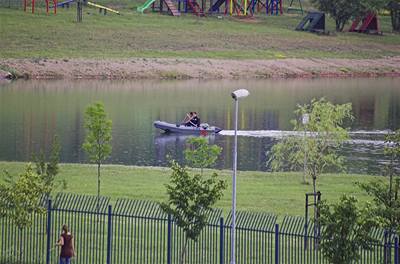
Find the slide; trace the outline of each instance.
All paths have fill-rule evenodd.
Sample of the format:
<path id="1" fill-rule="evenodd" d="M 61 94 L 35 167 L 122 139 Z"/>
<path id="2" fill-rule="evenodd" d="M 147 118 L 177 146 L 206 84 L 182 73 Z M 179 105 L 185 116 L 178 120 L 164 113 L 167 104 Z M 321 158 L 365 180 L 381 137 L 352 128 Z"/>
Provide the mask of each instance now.
<path id="1" fill-rule="evenodd" d="M 116 10 L 100 5 L 90 2 L 87 2 L 87 5 L 90 6 L 105 10 L 109 11 L 110 12 L 115 13 L 119 15 L 120 15 L 120 12 Z"/>
<path id="2" fill-rule="evenodd" d="M 149 8 L 156 0 L 148 0 L 141 6 L 137 7 L 137 11 L 141 13 L 143 13 L 145 9 Z"/>

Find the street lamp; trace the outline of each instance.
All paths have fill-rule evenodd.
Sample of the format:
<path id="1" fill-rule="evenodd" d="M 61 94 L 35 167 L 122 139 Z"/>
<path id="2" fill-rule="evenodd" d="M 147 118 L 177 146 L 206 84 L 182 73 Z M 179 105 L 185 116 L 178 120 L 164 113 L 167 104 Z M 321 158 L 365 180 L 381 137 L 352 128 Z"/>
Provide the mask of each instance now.
<path id="1" fill-rule="evenodd" d="M 236 185 L 237 163 L 237 137 L 238 109 L 238 103 L 240 98 L 248 97 L 249 93 L 246 89 L 241 89 L 234 91 L 231 95 L 232 97 L 235 101 L 235 119 L 234 142 L 234 158 L 233 163 L 232 196 L 232 215 L 231 238 L 231 264 L 235 264 L 236 263 L 235 258 L 235 242 L 236 208 Z"/>
<path id="2" fill-rule="evenodd" d="M 304 165 L 303 172 L 303 183 L 306 183 L 307 169 L 307 144 L 306 140 L 307 132 L 307 126 L 309 122 L 310 118 L 309 114 L 307 113 L 306 113 L 302 115 L 302 123 L 304 127 L 304 135 L 303 139 L 304 145 L 304 162 L 303 167 Z"/>

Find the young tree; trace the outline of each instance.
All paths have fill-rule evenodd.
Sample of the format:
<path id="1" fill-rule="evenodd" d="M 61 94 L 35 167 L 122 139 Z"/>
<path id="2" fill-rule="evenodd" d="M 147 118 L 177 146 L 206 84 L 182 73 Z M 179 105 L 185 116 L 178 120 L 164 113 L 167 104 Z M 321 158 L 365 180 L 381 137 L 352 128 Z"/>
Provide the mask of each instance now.
<path id="1" fill-rule="evenodd" d="M 111 145 L 112 134 L 111 136 L 112 128 L 112 121 L 106 117 L 107 115 L 104 109 L 104 105 L 100 102 L 97 102 L 92 105 L 88 106 L 85 113 L 85 126 L 87 133 L 85 140 L 83 144 L 83 148 L 89 156 L 90 162 L 97 164 L 98 188 L 98 201 L 100 197 L 100 168 L 103 161 L 108 158 L 111 153 L 112 148 Z"/>
<path id="2" fill-rule="evenodd" d="M 162 209 L 173 217 L 178 226 L 182 228 L 186 236 L 185 243 L 181 251 L 180 263 L 184 263 L 187 245 L 190 239 L 196 241 L 202 230 L 207 224 L 207 214 L 211 208 L 222 196 L 222 192 L 226 187 L 226 183 L 222 180 L 218 180 L 218 173 L 213 173 L 211 177 L 207 177 L 203 176 L 203 168 L 209 167 L 214 165 L 222 149 L 215 145 L 209 145 L 206 138 L 201 137 L 197 138 L 191 138 L 186 142 L 190 145 L 184 152 L 185 158 L 191 166 L 196 167 L 201 169 L 201 174 L 190 174 L 189 170 L 185 167 L 180 166 L 177 162 L 171 161 L 172 176 L 171 174 L 170 184 L 166 185 L 168 197 L 168 202 L 160 204 Z"/>
<path id="3" fill-rule="evenodd" d="M 387 6 L 390 12 L 391 16 L 392 27 L 393 31 L 400 32 L 400 0 L 394 0 L 389 2 L 388 6 Z"/>
<path id="4" fill-rule="evenodd" d="M 375 212 L 379 219 L 380 226 L 382 227 L 391 233 L 400 233 L 400 179 L 398 170 L 396 168 L 400 160 L 400 129 L 391 134 L 387 135 L 386 140 L 387 145 L 384 150 L 385 154 L 389 156 L 390 161 L 386 169 L 385 174 L 389 176 L 389 181 L 381 180 L 372 181 L 368 183 L 359 183 L 359 186 L 369 194 L 372 198 L 376 207 Z"/>
<path id="5" fill-rule="evenodd" d="M 39 155 L 32 158 L 35 162 L 36 169 L 36 173 L 41 177 L 44 183 L 48 188 L 48 193 L 46 193 L 46 197 L 50 197 L 50 195 L 54 188 L 55 184 L 55 178 L 59 171 L 60 152 L 61 148 L 59 141 L 57 136 L 55 136 L 52 143 L 50 157 L 48 163 L 42 150 Z M 65 181 L 64 183 L 63 185 L 65 185 Z"/>
<path id="6" fill-rule="evenodd" d="M 15 181 L 8 173 L 6 176 L 8 180 L 4 183 L 0 183 L 0 216 L 9 216 L 21 232 L 18 233 L 22 236 L 22 230 L 32 224 L 32 213 L 44 213 L 45 211 L 43 200 L 45 194 L 49 191 L 49 187 L 44 182 L 42 178 L 36 173 L 34 171 L 30 163 L 27 165 L 24 173 L 20 174 L 18 178 Z M 23 251 L 23 242 L 22 237 L 20 237 L 20 241 L 19 260 L 22 260 Z"/>
<path id="7" fill-rule="evenodd" d="M 190 166 L 201 169 L 201 175 L 203 175 L 203 169 L 214 165 L 220 154 L 222 150 L 222 148 L 216 145 L 209 145 L 206 138 L 202 137 L 194 137 L 187 140 L 189 147 L 184 152 L 185 158 L 188 162 Z"/>
<path id="8" fill-rule="evenodd" d="M 357 11 L 357 7 L 359 4 L 360 0 L 334 0 L 336 1 L 328 0 L 311 0 L 312 4 L 313 4 L 320 10 L 329 14 L 335 21 L 336 27 L 336 31 L 340 32 L 343 31 L 344 27 L 351 17 L 354 16 Z"/>
<path id="9" fill-rule="evenodd" d="M 299 105 L 295 113 L 298 118 L 292 121 L 295 130 L 301 134 L 308 130 L 308 136 L 301 137 L 295 136 L 288 137 L 273 146 L 271 150 L 269 162 L 273 171 L 286 170 L 300 170 L 305 169 L 307 175 L 311 177 L 313 182 L 313 192 L 316 193 L 316 181 L 320 174 L 331 169 L 343 169 L 343 158 L 338 153 L 338 148 L 349 138 L 348 131 L 343 127 L 345 119 L 352 119 L 351 108 L 351 104 L 334 105 L 323 98 L 319 100 L 313 99 L 310 104 L 303 105 Z M 303 124 L 299 118 L 307 113 L 309 118 L 308 123 Z"/>
<path id="10" fill-rule="evenodd" d="M 365 249 L 370 249 L 371 242 L 375 241 L 370 235 L 370 231 L 375 224 L 374 218 L 371 210 L 367 207 L 361 210 L 357 206 L 357 199 L 353 197 L 343 196 L 337 204 L 329 205 L 322 201 L 319 206 L 320 215 L 319 222 L 322 228 L 322 235 L 321 246 L 323 254 L 330 263 L 335 264 L 348 264 L 355 263 L 360 257 L 360 248 Z"/>
<path id="11" fill-rule="evenodd" d="M 329 14 L 335 21 L 336 27 L 336 31 L 341 32 L 348 21 L 352 18 L 358 17 L 362 17 L 368 12 L 375 12 L 380 9 L 384 7 L 386 0 L 334 0 L 336 1 L 328 0 L 311 0 L 312 3 L 320 10 Z"/>

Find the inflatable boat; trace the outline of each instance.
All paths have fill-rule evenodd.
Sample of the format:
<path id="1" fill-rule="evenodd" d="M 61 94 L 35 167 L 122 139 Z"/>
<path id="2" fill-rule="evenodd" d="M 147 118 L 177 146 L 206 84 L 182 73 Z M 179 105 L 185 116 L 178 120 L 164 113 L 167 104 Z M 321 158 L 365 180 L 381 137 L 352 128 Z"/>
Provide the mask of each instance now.
<path id="1" fill-rule="evenodd" d="M 206 123 L 202 123 L 199 127 L 190 126 L 186 126 L 182 124 L 174 124 L 162 121 L 155 121 L 154 124 L 155 127 L 164 131 L 167 133 L 181 133 L 192 134 L 213 133 L 219 133 L 222 129 L 219 128 L 214 126 L 210 126 Z"/>

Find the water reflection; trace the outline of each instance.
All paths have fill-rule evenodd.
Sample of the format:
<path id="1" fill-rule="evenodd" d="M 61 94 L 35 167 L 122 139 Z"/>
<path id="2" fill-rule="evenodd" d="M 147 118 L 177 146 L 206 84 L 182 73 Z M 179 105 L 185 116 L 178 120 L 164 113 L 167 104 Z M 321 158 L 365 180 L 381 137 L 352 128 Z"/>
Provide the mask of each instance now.
<path id="1" fill-rule="evenodd" d="M 297 104 L 307 103 L 313 98 L 324 97 L 335 103 L 352 103 L 356 120 L 346 125 L 353 130 L 375 131 L 398 128 L 400 119 L 400 89 L 397 79 L 389 79 L 301 80 L 182 81 L 176 82 L 100 81 L 22 81 L 0 84 L 0 160 L 30 160 L 31 153 L 43 148 L 48 149 L 54 135 L 58 135 L 62 142 L 62 162 L 85 162 L 86 158 L 81 148 L 84 137 L 83 119 L 86 106 L 95 101 L 100 100 L 104 102 L 106 110 L 113 121 L 113 153 L 108 162 L 113 163 L 143 165 L 167 165 L 166 155 L 179 160 L 183 159 L 183 150 L 185 146 L 185 136 L 166 136 L 155 130 L 152 125 L 153 120 L 163 120 L 171 122 L 181 121 L 185 112 L 198 111 L 203 121 L 223 128 L 226 134 L 222 133 L 208 140 L 223 147 L 223 154 L 218 163 L 219 168 L 231 168 L 233 138 L 228 135 L 233 128 L 234 107 L 229 93 L 233 90 L 244 87 L 250 91 L 251 95 L 241 102 L 239 116 L 239 129 L 249 131 L 253 136 L 239 137 L 239 153 L 238 168 L 242 170 L 265 170 L 266 152 L 276 141 L 276 137 L 268 135 L 254 136 L 259 131 L 290 131 L 292 127 L 290 123 Z M 382 156 L 382 145 L 364 141 L 363 144 L 352 144 L 342 150 L 348 157 L 351 172 L 377 172 L 381 162 L 385 160 Z M 368 138 L 354 136 L 358 140 L 382 140 L 382 136 L 371 134 Z"/>
<path id="2" fill-rule="evenodd" d="M 154 137 L 154 145 L 156 153 L 156 158 L 158 163 L 164 165 L 168 165 L 168 163 L 171 159 L 175 159 L 180 161 L 184 161 L 183 155 L 183 151 L 187 146 L 186 141 L 191 138 L 195 137 L 194 135 L 172 134 L 161 133 Z M 203 136 L 211 144 L 216 144 L 215 140 L 216 136 L 213 134 L 209 134 L 211 135 Z"/>

